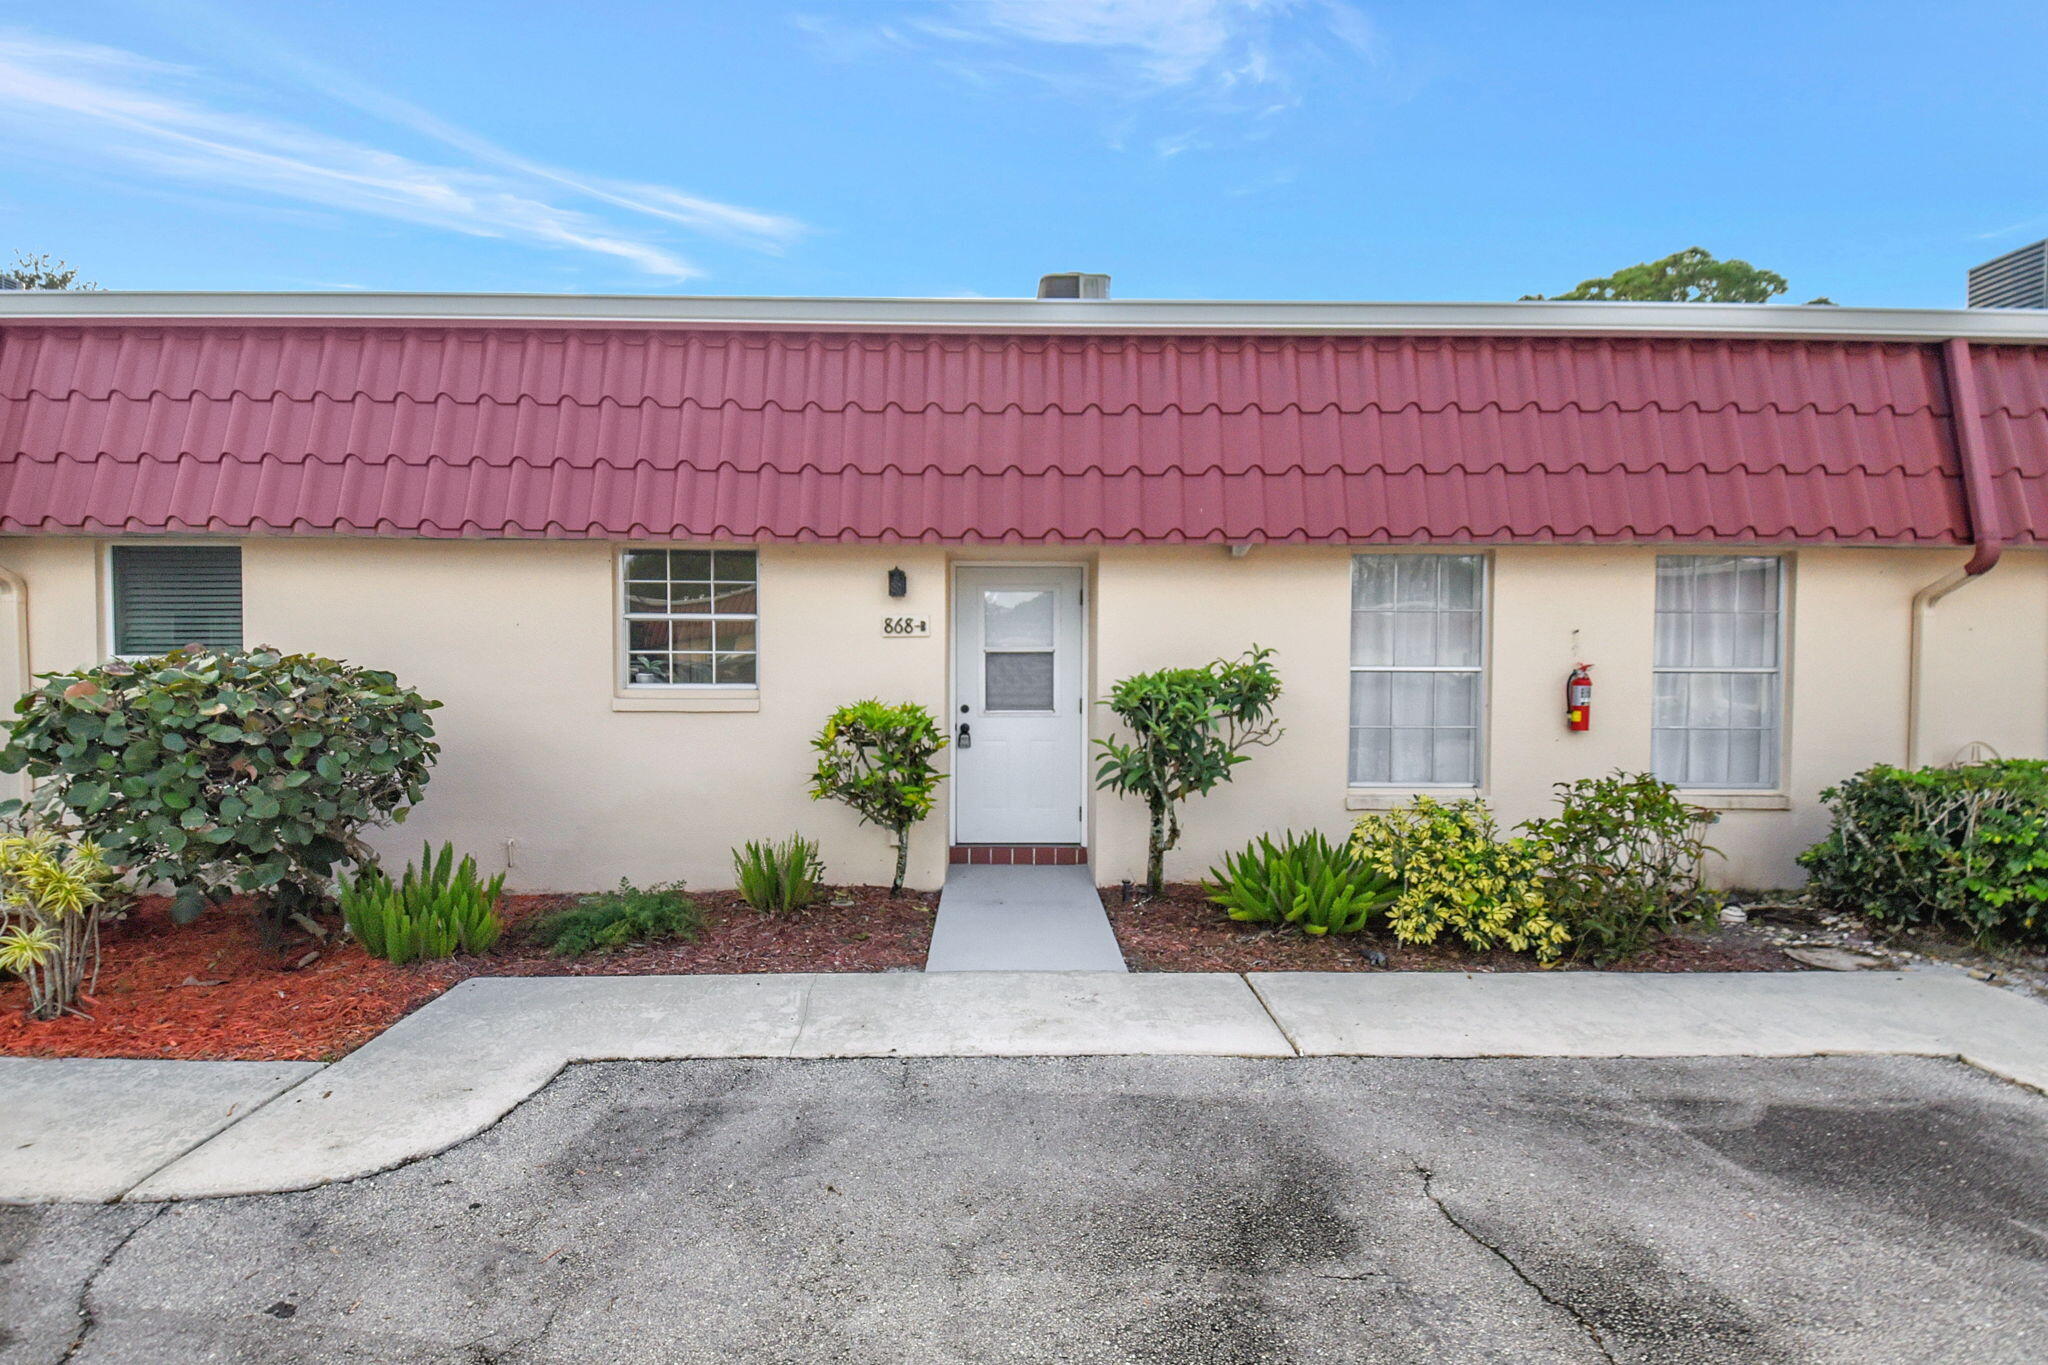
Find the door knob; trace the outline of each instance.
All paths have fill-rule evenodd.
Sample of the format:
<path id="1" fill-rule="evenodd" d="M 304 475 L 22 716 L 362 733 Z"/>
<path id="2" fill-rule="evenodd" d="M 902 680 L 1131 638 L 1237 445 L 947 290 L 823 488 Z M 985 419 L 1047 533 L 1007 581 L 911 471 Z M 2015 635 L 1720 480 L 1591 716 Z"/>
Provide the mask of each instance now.
<path id="1" fill-rule="evenodd" d="M 958 728 L 958 748 L 967 749 L 972 747 L 971 726 L 963 721 Z"/>

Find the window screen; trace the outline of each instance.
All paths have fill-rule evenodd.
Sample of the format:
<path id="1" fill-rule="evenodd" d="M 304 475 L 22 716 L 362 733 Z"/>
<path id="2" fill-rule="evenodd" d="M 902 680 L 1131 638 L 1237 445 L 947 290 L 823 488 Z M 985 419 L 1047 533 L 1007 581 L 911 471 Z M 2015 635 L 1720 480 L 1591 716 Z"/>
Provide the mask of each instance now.
<path id="1" fill-rule="evenodd" d="M 751 550 L 629 550 L 621 556 L 626 637 L 626 682 L 629 686 L 750 685 L 757 684 L 757 554 Z"/>
<path id="2" fill-rule="evenodd" d="M 1032 712 L 1053 710 L 1055 702 L 1055 656 L 1056 600 L 1051 590 L 984 590 L 983 595 L 983 625 L 984 709 L 993 712 Z"/>
<path id="3" fill-rule="evenodd" d="M 1479 778 L 1479 730 L 1483 627 L 1483 559 L 1475 555 L 1380 554 L 1355 556 L 1352 582 L 1350 780 L 1355 785 L 1476 785 Z"/>
<path id="4" fill-rule="evenodd" d="M 237 546 L 120 546 L 111 548 L 111 576 L 114 654 L 127 657 L 158 655 L 190 644 L 239 649 L 243 642 L 241 549 Z"/>
<path id="5" fill-rule="evenodd" d="M 1781 658 L 1782 562 L 1774 556 L 1671 555 L 1658 559 L 1654 656 L 1653 765 L 1656 776 L 1681 787 L 1772 788 L 1778 783 L 1782 667 Z"/>

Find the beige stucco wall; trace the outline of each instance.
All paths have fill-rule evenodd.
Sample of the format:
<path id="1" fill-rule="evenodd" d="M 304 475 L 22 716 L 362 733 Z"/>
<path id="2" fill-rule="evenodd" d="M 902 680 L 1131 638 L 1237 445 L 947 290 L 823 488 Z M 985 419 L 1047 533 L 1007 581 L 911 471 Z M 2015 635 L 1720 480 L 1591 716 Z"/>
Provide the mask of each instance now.
<path id="1" fill-rule="evenodd" d="M 772 546 L 761 551 L 761 688 L 756 710 L 615 710 L 614 545 L 570 542 L 451 542 L 277 538 L 244 541 L 246 638 L 387 668 L 447 705 L 437 716 L 444 750 L 420 815 L 379 842 L 391 850 L 449 837 L 495 867 L 509 858 L 515 887 L 558 890 L 681 877 L 700 887 L 727 884 L 732 844 L 800 829 L 821 838 L 835 880 L 885 880 L 893 857 L 884 836 L 805 794 L 810 738 L 833 705 L 870 694 L 947 710 L 947 569 L 956 558 L 1080 562 L 1090 566 L 1090 691 L 1098 697 L 1131 671 L 1205 661 L 1257 642 L 1277 649 L 1287 733 L 1212 797 L 1191 804 L 1169 875 L 1194 876 L 1256 832 L 1315 826 L 1340 835 L 1369 798 L 1346 788 L 1349 551 L 1267 545 L 1236 559 L 1219 546 L 1027 551 L 999 548 Z M 1654 549 L 1514 546 L 1490 552 L 1486 792 L 1508 824 L 1542 810 L 1555 780 L 1647 766 Z M 1826 829 L 1817 790 L 1861 766 L 1904 758 L 1909 606 L 1913 592 L 1961 562 L 1960 552 L 1836 549 L 1791 553 L 1786 776 L 1782 796 L 1744 796 L 1731 803 L 1782 808 L 1727 810 L 1715 833 L 1728 883 L 1777 886 L 1797 879 L 1792 856 Z M 2048 554 L 2010 551 L 1996 572 L 1942 602 L 1929 617 L 1925 754 L 1937 761 L 1978 740 L 2011 757 L 2048 755 Z M 32 662 L 38 670 L 78 665 L 103 652 L 100 542 L 17 538 L 0 542 L 0 563 L 29 582 Z M 1095 797 L 1090 842 L 1103 881 L 1141 872 L 1146 822 L 1135 803 Z M 1560 718 L 1563 676 L 1581 658 L 1595 664 L 1595 729 L 1569 735 Z M 924 887 L 943 880 L 948 812 L 943 805 L 915 839 L 910 877 Z M 900 611 L 930 615 L 930 639 L 884 639 L 879 618 Z M 885 572 L 905 568 L 911 596 L 888 599 Z"/>

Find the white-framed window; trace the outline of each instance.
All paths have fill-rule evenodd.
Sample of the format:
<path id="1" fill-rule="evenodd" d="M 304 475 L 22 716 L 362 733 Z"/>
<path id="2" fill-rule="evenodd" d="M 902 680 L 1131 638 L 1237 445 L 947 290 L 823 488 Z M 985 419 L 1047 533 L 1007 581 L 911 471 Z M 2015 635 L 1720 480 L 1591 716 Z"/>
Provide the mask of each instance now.
<path id="1" fill-rule="evenodd" d="M 1484 556 L 1472 554 L 1375 554 L 1354 556 L 1352 578 L 1349 782 L 1354 786 L 1477 786 L 1481 774 L 1480 732 L 1484 645 Z"/>
<path id="2" fill-rule="evenodd" d="M 1657 562 L 1653 675 L 1653 772 L 1661 779 L 1686 788 L 1774 789 L 1779 781 L 1783 667 L 1784 563 L 1778 555 L 1660 555 Z"/>
<path id="3" fill-rule="evenodd" d="M 757 686 L 758 558 L 755 550 L 693 549 L 628 549 L 619 554 L 624 638 L 624 682 L 627 687 Z"/>
<path id="4" fill-rule="evenodd" d="M 190 644 L 237 650 L 243 646 L 242 555 L 238 545 L 175 543 L 167 544 L 114 544 L 107 547 L 108 652 L 119 658 L 150 658 Z"/>

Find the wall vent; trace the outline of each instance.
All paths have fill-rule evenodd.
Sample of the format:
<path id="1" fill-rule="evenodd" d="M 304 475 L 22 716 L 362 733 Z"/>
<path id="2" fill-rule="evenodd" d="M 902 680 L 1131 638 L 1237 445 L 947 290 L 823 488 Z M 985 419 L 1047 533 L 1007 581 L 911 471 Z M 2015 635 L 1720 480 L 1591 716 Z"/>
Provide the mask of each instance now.
<path id="1" fill-rule="evenodd" d="M 1971 268 L 1968 273 L 1967 305 L 1971 308 L 2048 308 L 2048 239 L 2044 239 Z"/>

